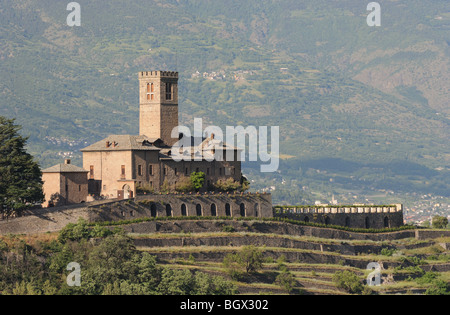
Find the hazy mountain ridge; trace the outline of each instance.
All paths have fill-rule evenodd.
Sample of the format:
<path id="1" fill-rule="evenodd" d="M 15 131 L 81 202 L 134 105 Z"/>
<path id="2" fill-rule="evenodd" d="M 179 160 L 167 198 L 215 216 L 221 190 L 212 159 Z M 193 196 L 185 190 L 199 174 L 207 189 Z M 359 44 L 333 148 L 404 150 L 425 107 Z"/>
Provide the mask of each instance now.
<path id="1" fill-rule="evenodd" d="M 288 164 L 282 163 L 282 174 L 289 169 L 289 176 L 309 178 L 302 173 L 291 172 L 292 167 L 297 170 L 311 161 L 331 158 L 367 166 L 357 178 L 367 177 L 370 185 L 395 187 L 395 176 L 410 191 L 434 190 L 448 191 L 449 147 L 449 40 L 450 16 L 444 0 L 426 4 L 421 1 L 380 1 L 383 11 L 382 28 L 373 29 L 366 25 L 366 5 L 358 1 L 298 1 L 248 0 L 243 3 L 233 0 L 220 1 L 192 0 L 168 1 L 82 1 L 82 27 L 69 28 L 66 24 L 66 4 L 48 0 L 15 2 L 0 0 L 0 71 L 2 78 L 0 85 L 0 115 L 16 118 L 30 136 L 30 149 L 46 167 L 62 159 L 56 152 L 72 151 L 78 157 L 78 149 L 109 134 L 137 133 L 138 107 L 137 72 L 143 69 L 176 70 L 180 72 L 182 123 L 191 125 L 193 117 L 205 117 L 206 121 L 219 125 L 275 125 L 281 128 L 282 154 L 294 157 Z M 410 179 L 395 164 L 407 160 L 412 173 L 416 166 L 429 169 Z M 222 80 L 190 78 L 196 71 L 209 73 L 223 71 L 227 76 Z M 59 146 L 49 139 L 65 139 Z M 241 71 L 251 71 L 252 75 L 243 75 Z M 355 184 L 342 183 L 344 188 Z M 82 143 L 68 144 L 81 139 Z"/>

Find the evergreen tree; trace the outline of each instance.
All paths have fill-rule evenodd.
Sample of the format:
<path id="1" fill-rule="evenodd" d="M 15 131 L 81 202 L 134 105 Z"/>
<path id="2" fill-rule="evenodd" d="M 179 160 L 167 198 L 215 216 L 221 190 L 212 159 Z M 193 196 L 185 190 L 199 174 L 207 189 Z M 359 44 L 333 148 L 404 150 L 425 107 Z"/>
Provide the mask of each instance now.
<path id="1" fill-rule="evenodd" d="M 16 215 L 20 215 L 21 211 L 37 203 L 42 203 L 44 199 L 42 187 L 42 173 L 39 166 L 34 160 L 32 156 L 26 152 L 25 147 L 28 138 L 24 138 L 18 133 L 22 128 L 14 123 L 14 119 L 10 120 L 4 117 L 0 116 L 0 213 L 7 216 Z"/>

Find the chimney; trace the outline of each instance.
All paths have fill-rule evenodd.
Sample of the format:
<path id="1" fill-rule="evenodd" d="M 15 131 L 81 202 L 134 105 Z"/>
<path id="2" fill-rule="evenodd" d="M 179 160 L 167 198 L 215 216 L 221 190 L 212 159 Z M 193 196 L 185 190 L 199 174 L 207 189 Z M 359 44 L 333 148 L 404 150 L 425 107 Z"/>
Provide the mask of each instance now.
<path id="1" fill-rule="evenodd" d="M 66 165 L 70 165 L 71 164 L 71 160 L 70 159 L 66 159 L 65 162 Z"/>
<path id="2" fill-rule="evenodd" d="M 111 145 L 110 141 L 106 141 L 106 148 L 109 148 Z"/>

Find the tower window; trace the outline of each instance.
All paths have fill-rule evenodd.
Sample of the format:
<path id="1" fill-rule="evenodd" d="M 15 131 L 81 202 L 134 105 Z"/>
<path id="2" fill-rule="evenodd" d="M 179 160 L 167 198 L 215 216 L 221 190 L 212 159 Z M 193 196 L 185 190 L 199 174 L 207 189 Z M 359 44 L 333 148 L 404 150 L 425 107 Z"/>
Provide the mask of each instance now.
<path id="1" fill-rule="evenodd" d="M 172 84 L 170 83 L 166 83 L 166 100 L 172 100 Z"/>

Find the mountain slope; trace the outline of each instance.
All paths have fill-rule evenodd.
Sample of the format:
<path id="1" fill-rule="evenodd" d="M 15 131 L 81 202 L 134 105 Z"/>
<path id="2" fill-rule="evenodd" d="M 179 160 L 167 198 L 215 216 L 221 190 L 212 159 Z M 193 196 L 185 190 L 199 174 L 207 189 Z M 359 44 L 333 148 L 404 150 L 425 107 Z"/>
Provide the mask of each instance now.
<path id="1" fill-rule="evenodd" d="M 82 26 L 71 28 L 66 25 L 66 4 L 49 0 L 16 2 L 11 0 L 0 0 L 0 8 L 0 92 L 0 115 L 15 117 L 24 127 L 24 133 L 31 136 L 29 146 L 44 167 L 59 162 L 65 152 L 79 160 L 79 149 L 109 134 L 137 133 L 138 109 L 137 72 L 143 70 L 176 70 L 180 72 L 180 106 L 182 124 L 191 125 L 194 117 L 204 117 L 206 121 L 220 126 L 233 125 L 280 126 L 282 156 L 292 158 L 282 162 L 279 174 L 264 177 L 254 172 L 251 164 L 246 165 L 246 173 L 259 180 L 253 187 L 264 188 L 269 179 L 290 179 L 292 192 L 306 184 L 330 192 L 331 186 L 322 184 L 334 180 L 331 185 L 345 189 L 391 189 L 395 191 L 448 194 L 450 161 L 449 144 L 449 37 L 450 17 L 447 1 L 382 1 L 382 28 L 371 28 L 366 25 L 367 5 L 355 0 L 336 1 L 250 0 L 244 2 L 232 0 L 107 1 L 94 0 L 82 4 Z M 295 203 L 299 197 L 294 196 L 286 200 Z"/>

